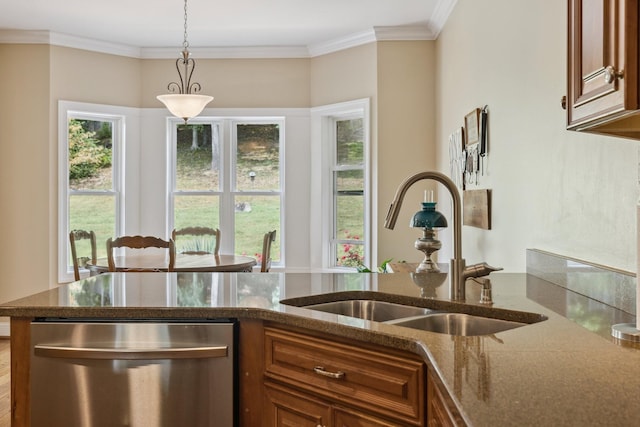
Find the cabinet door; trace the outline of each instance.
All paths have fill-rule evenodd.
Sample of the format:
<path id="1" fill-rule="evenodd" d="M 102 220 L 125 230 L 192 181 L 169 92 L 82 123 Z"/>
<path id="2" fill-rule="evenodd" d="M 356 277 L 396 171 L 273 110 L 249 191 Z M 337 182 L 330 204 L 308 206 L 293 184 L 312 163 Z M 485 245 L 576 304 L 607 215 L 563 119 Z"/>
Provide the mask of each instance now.
<path id="1" fill-rule="evenodd" d="M 605 122 L 638 109 L 638 9 L 637 0 L 568 0 L 568 73 L 567 124 L 570 129 L 579 128 Z"/>
<path id="2" fill-rule="evenodd" d="M 394 423 L 380 419 L 376 417 L 360 413 L 351 409 L 341 408 L 334 408 L 334 427 L 398 427 L 405 426 L 405 424 L 399 423 Z"/>
<path id="3" fill-rule="evenodd" d="M 428 427 L 455 427 L 459 425 L 464 425 L 464 423 L 459 417 L 455 416 L 445 397 L 433 378 L 432 377 L 433 373 L 429 372 L 427 376 L 427 385 L 428 393 L 427 404 L 428 406 L 427 411 Z"/>
<path id="4" fill-rule="evenodd" d="M 264 404 L 265 412 L 264 427 L 329 427 L 331 412 L 330 405 L 322 401 L 316 400 L 293 390 L 267 383 L 266 382 L 265 387 Z"/>

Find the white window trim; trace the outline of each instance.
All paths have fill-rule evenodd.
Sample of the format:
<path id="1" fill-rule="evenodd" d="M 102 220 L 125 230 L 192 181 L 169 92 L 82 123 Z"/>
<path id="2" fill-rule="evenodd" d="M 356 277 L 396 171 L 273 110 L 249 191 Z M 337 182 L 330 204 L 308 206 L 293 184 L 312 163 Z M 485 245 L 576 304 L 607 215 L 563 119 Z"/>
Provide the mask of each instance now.
<path id="1" fill-rule="evenodd" d="M 117 235 L 124 229 L 124 181 L 123 174 L 127 127 L 127 121 L 138 116 L 138 109 L 125 107 L 74 102 L 60 100 L 58 104 L 58 279 L 59 283 L 69 282 L 74 280 L 73 270 L 68 267 L 72 264 L 68 258 L 69 250 L 69 224 L 68 217 L 69 213 L 68 170 L 68 121 L 72 118 L 87 119 L 91 120 L 102 119 L 114 122 L 113 137 L 113 156 L 114 188 L 113 192 L 116 196 L 116 216 L 115 221 Z"/>
<path id="2" fill-rule="evenodd" d="M 365 262 L 376 266 L 375 254 L 372 250 L 371 209 L 372 204 L 371 183 L 371 141 L 370 98 L 365 98 L 346 102 L 311 108 L 311 152 L 312 158 L 320 159 L 320 162 L 312 162 L 311 181 L 311 195 L 318 195 L 311 198 L 311 224 L 319 224 L 319 227 L 311 227 L 310 232 L 311 247 L 310 252 L 311 271 L 338 271 L 353 270 L 342 267 L 334 267 L 331 256 L 334 252 L 332 247 L 333 227 L 332 166 L 333 162 L 332 157 L 335 150 L 335 132 L 333 128 L 336 119 L 352 118 L 356 115 L 363 117 L 364 165 L 364 198 L 365 202 L 364 235 L 365 242 L 364 249 Z M 321 241 L 321 245 L 316 244 Z"/>

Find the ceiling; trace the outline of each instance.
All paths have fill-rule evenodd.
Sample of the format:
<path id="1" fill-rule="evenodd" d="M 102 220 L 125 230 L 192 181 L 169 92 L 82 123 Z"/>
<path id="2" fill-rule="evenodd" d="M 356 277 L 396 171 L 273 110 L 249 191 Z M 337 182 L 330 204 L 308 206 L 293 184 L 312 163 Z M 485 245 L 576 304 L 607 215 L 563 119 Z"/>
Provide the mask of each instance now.
<path id="1" fill-rule="evenodd" d="M 191 47 L 225 48 L 238 47 L 311 47 L 363 33 L 381 27 L 404 27 L 423 30 L 424 38 L 436 38 L 457 0 L 221 0 L 189 0 L 188 5 L 188 40 Z M 20 0 L 16 1 L 0 0 L 0 31 L 17 30 L 44 31 L 73 37 L 143 49 L 178 48 L 182 46 L 184 29 L 184 2 L 180 0 Z"/>

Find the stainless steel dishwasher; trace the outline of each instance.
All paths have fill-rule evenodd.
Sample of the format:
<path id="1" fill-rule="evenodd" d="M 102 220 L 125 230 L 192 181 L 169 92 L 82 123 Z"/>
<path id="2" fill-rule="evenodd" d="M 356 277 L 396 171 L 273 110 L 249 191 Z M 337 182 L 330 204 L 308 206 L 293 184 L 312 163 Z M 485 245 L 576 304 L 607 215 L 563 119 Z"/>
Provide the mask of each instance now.
<path id="1" fill-rule="evenodd" d="M 235 386 L 236 368 L 234 347 L 237 331 L 236 323 L 230 320 L 202 321 L 174 321 L 106 322 L 89 320 L 72 322 L 59 319 L 40 319 L 32 322 L 31 418 L 33 427 L 97 427 L 132 426 L 147 427 L 190 426 L 229 427 L 237 425 L 236 416 L 237 398 Z"/>

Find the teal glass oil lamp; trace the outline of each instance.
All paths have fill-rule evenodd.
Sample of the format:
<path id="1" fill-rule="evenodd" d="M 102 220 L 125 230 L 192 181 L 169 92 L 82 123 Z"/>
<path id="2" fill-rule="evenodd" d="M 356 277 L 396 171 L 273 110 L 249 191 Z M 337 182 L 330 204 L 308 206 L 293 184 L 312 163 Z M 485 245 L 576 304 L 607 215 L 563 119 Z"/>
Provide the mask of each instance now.
<path id="1" fill-rule="evenodd" d="M 422 203 L 422 209 L 413 215 L 410 226 L 423 229 L 423 235 L 415 241 L 415 248 L 420 251 L 425 255 L 423 260 L 416 269 L 416 273 L 436 273 L 441 271 L 436 263 L 431 259 L 432 254 L 442 247 L 441 242 L 435 238 L 437 230 L 436 229 L 448 227 L 447 221 L 443 214 L 436 210 L 436 202 L 425 202 Z"/>

